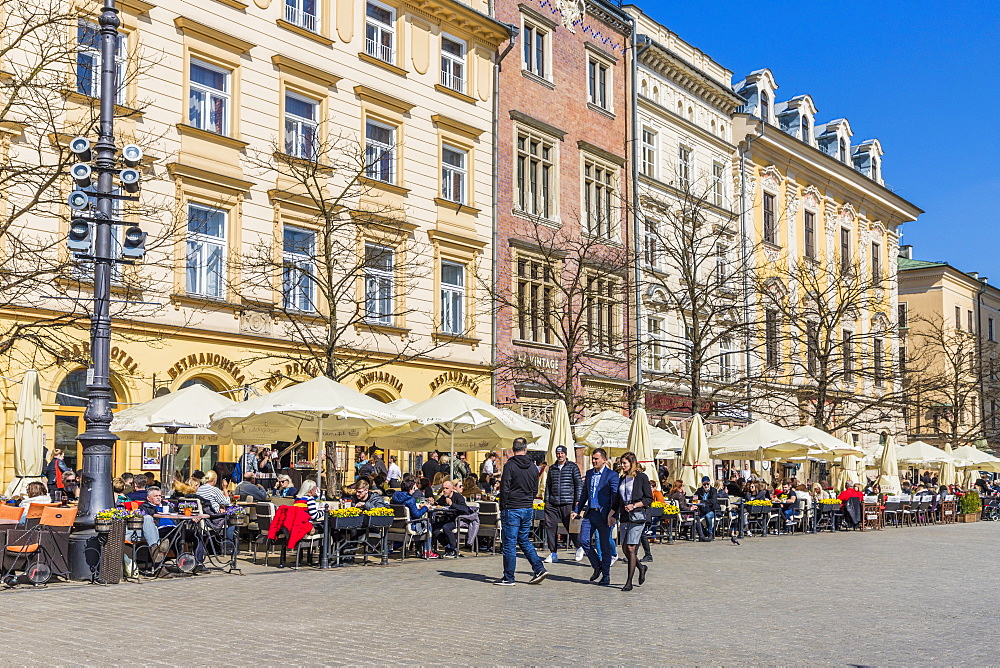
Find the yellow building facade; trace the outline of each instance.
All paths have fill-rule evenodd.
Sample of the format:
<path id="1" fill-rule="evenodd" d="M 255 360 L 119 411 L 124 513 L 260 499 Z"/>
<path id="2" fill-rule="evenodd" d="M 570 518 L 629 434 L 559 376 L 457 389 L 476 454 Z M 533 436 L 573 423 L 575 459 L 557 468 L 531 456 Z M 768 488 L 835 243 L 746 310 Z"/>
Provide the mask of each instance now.
<path id="1" fill-rule="evenodd" d="M 497 50 L 511 38 L 505 27 L 487 16 L 487 0 L 276 2 L 272 0 L 146 3 L 142 0 L 123 0 L 120 71 L 128 76 L 119 96 L 118 140 L 144 147 L 142 208 L 122 214 L 149 233 L 146 260 L 115 283 L 116 317 L 112 338 L 112 383 L 119 410 L 198 382 L 238 400 L 314 376 L 322 367 L 294 333 L 302 325 L 322 334 L 330 307 L 363 312 L 336 340 L 338 358 L 353 361 L 342 381 L 385 402 L 404 397 L 418 402 L 453 386 L 487 401 L 491 399 L 492 320 L 477 291 L 491 273 L 493 193 L 493 115 Z M 86 321 L 61 329 L 56 351 L 18 350 L 0 368 L 4 415 L 0 483 L 13 477 L 14 412 L 22 373 L 32 365 L 40 370 L 48 449 L 63 448 L 71 465 L 80 466 L 88 340 Z M 301 250 L 326 248 L 320 199 L 281 167 L 327 160 L 311 153 L 318 146 L 336 149 L 342 162 L 358 162 L 355 175 L 336 168 L 314 170 L 321 192 L 340 194 L 345 200 L 326 210 L 371 215 L 349 229 L 359 258 L 345 263 L 358 273 L 338 304 L 332 305 L 300 279 L 322 253 Z M 84 55 L 68 66 L 64 114 L 68 142 L 75 121 L 92 113 L 94 89 L 81 73 L 100 2 L 79 5 L 79 19 L 66 26 L 67 37 Z M 1 317 L 10 322 L 37 322 L 60 310 L 55 288 L 86 291 L 86 278 L 71 272 L 54 283 L 52 292 L 6 304 Z M 69 215 L 64 208 L 22 218 L 6 234 L 30 232 L 58 240 L 66 235 Z M 249 279 L 247 254 L 271 247 L 277 272 L 270 284 Z M 233 446 L 204 446 L 191 453 L 191 468 L 209 469 L 216 461 L 234 461 L 239 451 Z M 119 442 L 114 453 L 115 473 L 142 469 L 141 444 Z M 32 139 L 31 130 L 2 123 L 5 155 Z M 54 188 L 70 190 L 69 178 Z"/>

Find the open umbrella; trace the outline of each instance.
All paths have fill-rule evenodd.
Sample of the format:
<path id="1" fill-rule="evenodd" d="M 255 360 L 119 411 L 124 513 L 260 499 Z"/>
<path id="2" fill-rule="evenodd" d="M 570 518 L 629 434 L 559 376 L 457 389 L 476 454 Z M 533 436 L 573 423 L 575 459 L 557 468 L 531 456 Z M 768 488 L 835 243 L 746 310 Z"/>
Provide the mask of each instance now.
<path id="1" fill-rule="evenodd" d="M 696 413 L 692 419 L 684 444 L 681 457 L 682 469 L 680 478 L 691 493 L 700 486 L 700 478 L 711 473 L 711 463 L 709 457 L 708 437 L 700 414 Z"/>
<path id="2" fill-rule="evenodd" d="M 989 454 L 973 446 L 967 445 L 955 449 L 951 454 L 958 459 L 964 462 L 957 467 L 966 470 L 996 472 L 1000 472 L 1000 459 Z"/>
<path id="3" fill-rule="evenodd" d="M 363 442 L 368 438 L 410 430 L 415 418 L 329 378 L 321 376 L 274 392 L 231 405 L 212 414 L 211 430 L 239 444 L 255 444 L 302 440 L 316 442 L 319 448 L 318 477 L 322 476 L 326 441 Z"/>
<path id="4" fill-rule="evenodd" d="M 642 407 L 637 407 L 633 413 L 631 422 L 631 426 L 628 438 L 628 447 L 629 451 L 635 454 L 637 460 L 640 465 L 653 465 L 653 450 L 649 433 L 649 427 L 645 411 Z M 655 480 L 655 472 L 653 476 Z"/>
<path id="5" fill-rule="evenodd" d="M 722 433 L 709 439 L 708 448 L 713 458 L 732 460 L 774 460 L 795 457 L 807 456 L 813 444 L 811 440 L 795 432 L 763 420 L 759 420 L 738 430 Z"/>
<path id="6" fill-rule="evenodd" d="M 794 429 L 795 433 L 808 439 L 818 446 L 822 446 L 823 450 L 816 448 L 810 451 L 809 456 L 825 459 L 834 459 L 848 455 L 861 458 L 865 454 L 863 450 L 811 425 L 805 425 Z"/>
<path id="7" fill-rule="evenodd" d="M 6 491 L 7 496 L 22 493 L 32 481 L 46 481 L 42 475 L 44 467 L 44 432 L 41 396 L 37 370 L 30 369 L 25 372 L 21 385 L 21 390 L 16 409 L 14 429 L 14 471 L 15 477 L 9 484 Z"/>
<path id="8" fill-rule="evenodd" d="M 176 444 L 194 443 L 207 444 L 229 443 L 229 439 L 221 436 L 209 428 L 213 414 L 237 403 L 232 400 L 199 384 L 196 384 L 127 408 L 115 414 L 110 429 L 123 441 L 161 441 L 167 432 L 165 427 L 153 426 L 161 423 L 176 422 L 188 425 L 174 436 Z"/>
<path id="9" fill-rule="evenodd" d="M 879 476 L 878 483 L 882 492 L 888 494 L 894 495 L 901 493 L 901 488 L 898 471 L 898 465 L 896 455 L 897 449 L 891 437 L 886 439 L 882 453 L 878 471 Z"/>
<path id="10" fill-rule="evenodd" d="M 916 441 L 898 449 L 895 453 L 897 462 L 902 463 L 919 465 L 950 463 L 955 464 L 957 460 L 950 454 L 939 448 L 933 446 L 922 441 Z"/>
<path id="11" fill-rule="evenodd" d="M 599 447 L 605 449 L 609 456 L 619 456 L 629 449 L 629 434 L 632 428 L 632 421 L 614 410 L 604 410 L 577 423 L 574 427 L 576 443 L 585 447 L 590 451 Z M 664 430 L 654 427 L 647 427 L 652 449 L 678 449 L 681 444 L 679 437 Z"/>

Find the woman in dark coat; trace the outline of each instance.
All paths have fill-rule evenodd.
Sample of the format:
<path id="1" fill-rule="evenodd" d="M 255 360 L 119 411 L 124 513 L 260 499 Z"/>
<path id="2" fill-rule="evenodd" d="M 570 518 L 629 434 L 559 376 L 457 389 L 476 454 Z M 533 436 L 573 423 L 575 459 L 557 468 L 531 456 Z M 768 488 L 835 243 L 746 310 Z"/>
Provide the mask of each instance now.
<path id="1" fill-rule="evenodd" d="M 619 460 L 622 472 L 617 494 L 613 501 L 613 507 L 619 522 L 619 543 L 627 560 L 628 568 L 627 581 L 622 591 L 631 591 L 633 587 L 633 577 L 637 567 L 639 571 L 638 585 L 644 584 L 648 566 L 638 563 L 637 552 L 648 517 L 648 509 L 652 502 L 652 491 L 648 476 L 641 469 L 634 454 L 628 451 Z"/>

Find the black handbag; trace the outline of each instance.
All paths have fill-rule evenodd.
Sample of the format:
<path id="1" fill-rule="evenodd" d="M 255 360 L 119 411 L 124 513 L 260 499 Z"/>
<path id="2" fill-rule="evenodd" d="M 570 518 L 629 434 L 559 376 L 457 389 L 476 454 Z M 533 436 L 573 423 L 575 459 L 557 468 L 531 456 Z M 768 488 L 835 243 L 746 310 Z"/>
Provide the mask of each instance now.
<path id="1" fill-rule="evenodd" d="M 628 515 L 628 521 L 631 523 L 645 523 L 648 521 L 646 509 L 645 508 L 641 508 L 630 511 Z"/>

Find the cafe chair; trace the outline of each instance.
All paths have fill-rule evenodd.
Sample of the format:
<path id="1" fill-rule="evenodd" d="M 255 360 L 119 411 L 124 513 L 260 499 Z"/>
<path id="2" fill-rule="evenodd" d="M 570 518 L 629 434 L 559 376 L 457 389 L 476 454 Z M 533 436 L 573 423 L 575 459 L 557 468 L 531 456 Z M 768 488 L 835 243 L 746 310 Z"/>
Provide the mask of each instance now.
<path id="1" fill-rule="evenodd" d="M 77 514 L 77 509 L 49 506 L 44 508 L 37 524 L 29 529 L 8 531 L 7 538 L 3 554 L 3 583 L 12 586 L 17 582 L 14 572 L 20 563 L 25 574 L 32 583 L 38 585 L 44 584 L 54 575 L 65 577 L 69 575 L 69 563 L 68 558 L 69 536 Z"/>
<path id="2" fill-rule="evenodd" d="M 901 526 L 902 504 L 898 496 L 886 497 L 885 507 L 882 513 L 883 517 L 883 521 L 885 525 L 898 527 Z"/>
<path id="3" fill-rule="evenodd" d="M 256 521 L 259 532 L 256 536 L 251 536 L 249 540 L 253 551 L 253 563 L 256 564 L 260 545 L 265 547 L 264 565 L 268 564 L 268 559 L 274 544 L 268 537 L 272 520 L 274 519 L 276 508 L 275 504 L 268 502 L 257 502 L 255 505 Z"/>
<path id="4" fill-rule="evenodd" d="M 407 506 L 396 504 L 389 504 L 394 513 L 394 519 L 392 525 L 387 529 L 386 540 L 392 542 L 398 542 L 402 544 L 400 551 L 400 560 L 405 559 L 407 549 L 417 545 L 422 557 L 425 537 L 430 526 L 429 517 L 425 516 L 416 520 L 412 518 Z"/>
<path id="5" fill-rule="evenodd" d="M 483 539 L 490 539 L 490 554 L 495 554 L 501 539 L 501 528 L 499 503 L 491 501 L 479 501 L 479 510 L 480 526 L 477 538 L 477 542 Z"/>
<path id="6" fill-rule="evenodd" d="M 24 521 L 24 529 L 30 529 L 38 525 L 46 507 L 60 507 L 60 503 L 51 503 L 47 504 L 43 503 L 31 503 L 28 507 L 28 511 Z"/>

